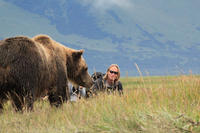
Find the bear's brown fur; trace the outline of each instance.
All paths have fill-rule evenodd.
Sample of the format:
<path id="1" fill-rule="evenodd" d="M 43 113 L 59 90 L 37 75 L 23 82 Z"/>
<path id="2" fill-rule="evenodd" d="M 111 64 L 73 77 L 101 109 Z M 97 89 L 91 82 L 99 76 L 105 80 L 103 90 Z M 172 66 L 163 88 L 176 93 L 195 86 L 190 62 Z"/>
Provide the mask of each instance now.
<path id="1" fill-rule="evenodd" d="M 48 95 L 49 97 L 50 104 L 57 106 L 61 105 L 63 101 L 67 99 L 68 80 L 73 83 L 79 85 L 84 86 L 88 88 L 92 85 L 92 80 L 89 75 L 87 69 L 87 65 L 82 55 L 84 50 L 75 50 L 67 47 L 53 40 L 47 35 L 40 35 L 30 38 L 23 36 L 8 38 L 0 42 L 0 109 L 3 109 L 3 103 L 10 97 L 13 103 L 17 110 L 21 110 L 25 107 L 31 110 L 33 107 L 33 103 L 36 99 L 42 97 L 40 96 Z"/>

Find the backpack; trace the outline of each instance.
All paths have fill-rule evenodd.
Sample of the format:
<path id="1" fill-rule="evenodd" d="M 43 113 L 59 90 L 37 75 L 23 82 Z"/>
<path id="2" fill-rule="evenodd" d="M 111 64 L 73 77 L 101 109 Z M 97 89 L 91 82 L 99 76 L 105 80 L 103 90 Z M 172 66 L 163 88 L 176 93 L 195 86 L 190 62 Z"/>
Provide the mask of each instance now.
<path id="1" fill-rule="evenodd" d="M 94 83 L 98 80 L 98 79 L 103 80 L 103 78 L 105 74 L 101 72 L 94 72 L 91 76 L 92 79 Z M 93 94 L 94 93 L 90 90 L 87 90 L 86 93 L 86 98 L 88 98 L 92 96 Z"/>
<path id="2" fill-rule="evenodd" d="M 91 75 L 91 79 L 92 77 L 93 81 L 96 81 L 98 79 L 103 79 L 103 78 L 105 74 L 101 72 L 95 72 Z"/>

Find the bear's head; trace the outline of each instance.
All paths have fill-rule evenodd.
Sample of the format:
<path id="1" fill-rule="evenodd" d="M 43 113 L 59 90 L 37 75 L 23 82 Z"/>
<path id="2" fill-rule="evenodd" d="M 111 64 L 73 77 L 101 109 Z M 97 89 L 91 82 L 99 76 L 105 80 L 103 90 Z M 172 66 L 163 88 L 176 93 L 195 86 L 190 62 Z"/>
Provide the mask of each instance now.
<path id="1" fill-rule="evenodd" d="M 34 37 L 33 40 L 41 44 L 51 50 L 52 50 L 57 54 L 59 54 L 63 56 L 66 56 L 66 60 L 67 76 L 70 82 L 71 82 L 75 85 L 79 86 L 83 86 L 87 88 L 91 87 L 93 83 L 92 79 L 89 74 L 87 65 L 82 55 L 84 51 L 82 50 L 77 50 L 70 48 L 66 47 L 63 45 L 55 41 L 48 36 L 46 35 L 38 35 Z"/>
<path id="2" fill-rule="evenodd" d="M 73 84 L 81 86 L 88 88 L 92 87 L 93 81 L 91 77 L 88 72 L 88 67 L 83 57 L 82 56 L 82 55 L 84 51 L 85 50 L 74 50 L 72 51 L 70 57 L 68 54 L 67 59 L 67 74 L 69 79 Z"/>

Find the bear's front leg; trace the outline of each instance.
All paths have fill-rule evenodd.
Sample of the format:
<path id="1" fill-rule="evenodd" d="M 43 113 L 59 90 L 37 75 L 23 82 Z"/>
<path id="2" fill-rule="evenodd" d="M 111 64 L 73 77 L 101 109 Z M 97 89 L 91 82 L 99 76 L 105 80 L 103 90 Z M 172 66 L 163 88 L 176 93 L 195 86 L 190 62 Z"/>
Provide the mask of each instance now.
<path id="1" fill-rule="evenodd" d="M 48 95 L 48 98 L 51 106 L 60 107 L 61 106 L 63 102 L 62 97 L 55 93 L 52 93 Z"/>

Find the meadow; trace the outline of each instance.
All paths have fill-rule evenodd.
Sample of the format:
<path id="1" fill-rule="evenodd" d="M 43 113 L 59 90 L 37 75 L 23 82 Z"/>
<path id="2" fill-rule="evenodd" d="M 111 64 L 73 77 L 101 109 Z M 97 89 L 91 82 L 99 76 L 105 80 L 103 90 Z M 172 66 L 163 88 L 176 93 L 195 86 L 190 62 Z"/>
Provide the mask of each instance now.
<path id="1" fill-rule="evenodd" d="M 10 102 L 6 102 L 4 111 L 0 115 L 0 133 L 75 133 L 96 133 L 100 132 L 107 133 L 132 133 L 136 132 L 153 133 L 180 133 L 184 132 L 187 133 L 191 132 L 196 133 L 200 132 L 200 76 L 190 75 L 181 75 L 177 76 L 166 76 L 126 77 L 121 78 L 124 90 L 124 96 L 114 95 L 107 95 L 103 94 L 87 99 L 80 99 L 79 101 L 71 103 L 71 102 L 64 103 L 60 109 L 50 107 L 48 101 L 38 101 L 34 103 L 34 111 L 32 112 L 16 113 L 12 107 Z"/>

